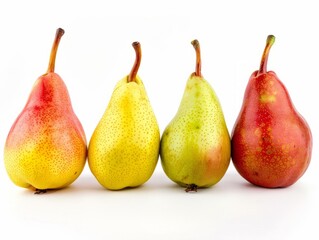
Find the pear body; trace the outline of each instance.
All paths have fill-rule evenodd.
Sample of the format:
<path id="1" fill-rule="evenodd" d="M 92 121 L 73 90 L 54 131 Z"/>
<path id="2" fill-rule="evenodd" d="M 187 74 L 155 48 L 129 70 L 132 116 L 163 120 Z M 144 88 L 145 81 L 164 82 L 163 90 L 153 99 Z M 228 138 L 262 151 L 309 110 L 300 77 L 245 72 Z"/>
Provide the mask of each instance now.
<path id="1" fill-rule="evenodd" d="M 9 176 L 14 183 L 21 187 L 37 189 L 41 190 L 62 188 L 72 183 L 81 173 L 85 164 L 86 158 L 86 141 L 84 132 L 80 122 L 73 111 L 68 91 L 62 79 L 55 73 L 51 72 L 40 76 L 34 85 L 26 105 L 14 123 L 7 137 L 4 150 L 4 160 L 6 169 Z"/>
<path id="2" fill-rule="evenodd" d="M 298 113 L 293 104 L 287 90 L 275 73 L 271 71 L 261 74 L 256 71 L 251 76 L 246 89 L 241 110 L 238 116 L 232 132 L 232 158 L 234 165 L 239 173 L 247 180 L 256 185 L 270 188 L 290 186 L 300 178 L 306 170 L 310 162 L 312 147 L 312 138 L 310 129 L 307 123 L 302 116 Z"/>
<path id="3" fill-rule="evenodd" d="M 129 187 L 136 187 L 146 182 L 152 176 L 158 160 L 160 136 L 158 124 L 154 114 L 141 79 L 137 76 L 134 82 L 127 82 L 128 77 L 124 77 L 116 86 L 110 100 L 107 108 L 92 135 L 89 146 L 88 161 L 90 169 L 93 174 L 101 185 L 110 190 L 117 190 Z"/>
<path id="4" fill-rule="evenodd" d="M 198 187 L 208 187 L 217 183 L 224 175 L 229 165 L 230 159 L 230 138 L 219 101 L 214 91 L 206 80 L 192 74 L 188 80 L 178 111 L 175 116 L 166 128 L 162 135 L 160 153 L 162 166 L 165 173 L 171 180 L 184 187 L 191 185 L 195 185 Z"/>

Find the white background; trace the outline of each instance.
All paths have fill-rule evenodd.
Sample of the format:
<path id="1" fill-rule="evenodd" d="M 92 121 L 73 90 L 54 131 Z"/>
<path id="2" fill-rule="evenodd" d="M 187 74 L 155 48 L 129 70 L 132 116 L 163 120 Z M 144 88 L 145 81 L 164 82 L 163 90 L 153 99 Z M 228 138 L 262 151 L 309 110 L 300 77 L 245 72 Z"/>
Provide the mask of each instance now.
<path id="1" fill-rule="evenodd" d="M 296 107 L 307 120 L 311 128 L 314 141 L 312 161 L 305 175 L 293 186 L 283 189 L 265 189 L 252 186 L 239 176 L 231 164 L 224 178 L 214 187 L 200 190 L 195 194 L 187 194 L 166 177 L 159 162 L 152 178 L 144 186 L 134 189 L 114 192 L 103 189 L 94 178 L 87 165 L 81 176 L 68 188 L 35 196 L 31 191 L 17 187 L 8 178 L 1 157 L 0 172 L 0 238 L 49 239 L 252 239 L 319 239 L 318 228 L 319 204 L 318 175 L 318 112 L 317 108 L 319 55 L 318 9 L 316 1 L 250 1 L 246 0 L 204 1 L 83 1 L 28 1 L 0 1 L 0 144 L 2 153 L 5 140 L 12 123 L 23 108 L 35 80 L 46 71 L 50 52 L 56 29 L 61 26 L 65 31 L 58 50 L 56 69 L 67 85 L 75 111 L 85 130 L 88 140 L 106 108 L 116 82 L 130 72 L 135 56 L 131 43 L 136 40 L 141 42 L 143 55 L 139 74 L 143 80 L 162 132 L 177 110 L 187 79 L 195 68 L 195 52 L 190 43 L 195 37 L 200 41 L 202 52 L 202 73 L 211 84 L 219 97 L 230 133 L 240 109 L 245 88 L 251 73 L 258 68 L 267 35 L 272 34 L 277 37 L 270 53 L 268 69 L 274 70 L 286 86 Z"/>

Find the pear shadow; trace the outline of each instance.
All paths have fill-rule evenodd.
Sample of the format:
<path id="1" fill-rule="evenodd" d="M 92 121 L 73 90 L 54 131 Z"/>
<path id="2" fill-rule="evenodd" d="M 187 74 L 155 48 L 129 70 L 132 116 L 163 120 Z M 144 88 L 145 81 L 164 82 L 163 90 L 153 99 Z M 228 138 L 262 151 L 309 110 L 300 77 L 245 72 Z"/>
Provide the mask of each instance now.
<path id="1" fill-rule="evenodd" d="M 94 176 L 90 174 L 86 174 L 86 175 L 81 176 L 81 179 L 78 179 L 77 182 L 70 186 L 70 189 L 76 191 L 102 192 L 115 193 L 126 192 L 124 193 L 134 192 L 145 191 L 149 191 L 154 189 L 154 182 L 150 181 L 150 180 L 143 184 L 138 186 L 131 187 L 127 187 L 120 189 L 110 189 L 106 188 L 100 184 Z"/>
<path id="2" fill-rule="evenodd" d="M 148 189 L 143 185 L 139 185 L 141 186 L 133 186 L 135 187 L 130 186 L 120 189 L 110 189 L 104 188 L 106 191 L 111 192 L 126 192 L 139 191 L 144 189 Z"/>
<path id="3" fill-rule="evenodd" d="M 33 196 L 31 195 L 38 196 L 44 196 L 53 194 L 58 193 L 69 191 L 70 187 L 71 186 L 66 186 L 66 187 L 55 189 L 37 190 L 26 188 L 21 188 L 22 191 L 19 194 L 27 196 Z"/>
<path id="4" fill-rule="evenodd" d="M 196 189 L 187 191 L 188 187 L 186 186 L 182 186 L 170 180 L 168 180 L 168 181 L 162 184 L 161 187 L 162 190 L 166 190 L 171 192 L 173 191 L 177 193 L 188 194 L 194 194 L 207 193 L 213 191 L 217 191 L 221 188 L 224 188 L 220 186 L 217 186 L 218 184 L 208 187 L 197 187 Z"/>
<path id="5" fill-rule="evenodd" d="M 245 181 L 247 182 L 241 184 L 244 188 L 249 189 L 259 190 L 266 191 L 288 191 L 288 190 L 293 188 L 297 188 L 296 184 L 291 185 L 286 187 L 267 187 L 261 186 L 248 182 L 250 181 Z"/>
<path id="6" fill-rule="evenodd" d="M 70 189 L 75 192 L 88 191 L 103 192 L 106 190 L 96 179 L 93 175 L 87 174 L 83 174 L 85 175 L 81 175 L 74 183 L 70 185 Z"/>
<path id="7" fill-rule="evenodd" d="M 267 187 L 255 184 L 247 180 L 240 176 L 242 179 L 238 184 L 242 187 L 248 189 L 256 189 L 269 190 L 273 191 L 277 190 L 281 190 L 288 189 L 295 185 L 296 184 L 289 185 L 291 186 L 281 187 L 282 186 L 276 187 Z"/>
<path id="8" fill-rule="evenodd" d="M 228 181 L 229 186 L 231 183 L 233 189 L 235 185 L 237 189 L 244 189 L 251 190 L 249 189 L 259 190 L 264 189 L 268 190 L 271 188 L 267 188 L 256 185 L 252 183 L 251 183 L 242 177 L 239 173 L 235 172 L 232 173 L 228 175 L 230 175 Z"/>
<path id="9" fill-rule="evenodd" d="M 95 178 L 90 176 L 91 175 L 82 175 L 72 183 L 69 185 L 62 188 L 52 189 L 47 189 L 44 191 L 31 189 L 29 188 L 22 188 L 21 194 L 24 195 L 29 196 L 33 195 L 40 196 L 44 196 L 62 194 L 60 195 L 73 194 L 82 194 L 86 191 L 105 192 L 105 188 L 99 184 Z"/>

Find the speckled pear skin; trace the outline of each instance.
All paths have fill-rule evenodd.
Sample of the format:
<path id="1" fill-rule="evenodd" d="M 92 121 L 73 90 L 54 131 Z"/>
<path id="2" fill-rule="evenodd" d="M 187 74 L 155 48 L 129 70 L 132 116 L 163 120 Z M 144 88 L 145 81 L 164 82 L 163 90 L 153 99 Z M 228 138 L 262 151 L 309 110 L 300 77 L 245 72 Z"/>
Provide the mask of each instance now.
<path id="1" fill-rule="evenodd" d="M 271 48 L 275 41 L 275 36 L 269 35 L 266 41 L 266 45 L 263 53 L 259 70 L 253 72 L 250 78 L 246 88 L 241 109 L 233 128 L 232 137 L 232 160 L 236 169 L 241 176 L 254 185 L 267 188 L 278 188 L 289 187 L 299 180 L 307 170 L 311 160 L 313 142 L 310 128 L 307 122 L 297 110 L 294 105 L 287 89 L 283 83 L 278 77 L 275 72 L 267 70 L 268 56 Z"/>
<path id="2" fill-rule="evenodd" d="M 79 121 L 72 108 L 71 102 L 67 88 L 60 76 L 54 72 L 56 55 L 60 40 L 64 33 L 64 29 L 58 28 L 56 33 L 51 52 L 47 72 L 38 78 L 33 87 L 28 100 L 24 108 L 14 123 L 7 137 L 4 150 L 4 161 L 7 172 L 12 181 L 18 186 L 32 189 L 39 193 L 45 192 L 48 189 L 56 189 L 64 187 L 72 183 L 81 173 L 85 164 L 87 151 L 85 133 Z"/>
<path id="3" fill-rule="evenodd" d="M 14 123 L 9 133 L 5 144 L 4 153 L 4 161 L 7 172 L 11 180 L 20 187 L 44 190 L 62 188 L 72 183 L 81 173 L 85 164 L 86 158 L 86 143 L 84 131 L 77 117 L 73 111 L 68 91 L 62 79 L 55 73 L 50 72 L 39 77 L 34 85 L 26 105 L 23 110 Z"/>
<path id="4" fill-rule="evenodd" d="M 129 187 L 136 187 L 146 182 L 152 175 L 157 164 L 159 153 L 160 134 L 158 125 L 143 84 L 140 78 L 136 76 L 135 81 L 129 82 L 127 76 L 117 83 L 107 108 L 96 128 L 91 138 L 89 146 L 88 163 L 92 172 L 100 184 L 106 188 L 112 190 L 117 190 Z"/>
<path id="5" fill-rule="evenodd" d="M 198 187 L 208 187 L 217 183 L 224 175 L 230 163 L 230 138 L 219 101 L 213 89 L 204 78 L 191 74 L 188 80 L 178 111 L 175 116 L 166 128 L 162 136 L 160 152 L 162 166 L 167 176 L 173 181 L 184 187 L 191 185 L 195 185 Z"/>

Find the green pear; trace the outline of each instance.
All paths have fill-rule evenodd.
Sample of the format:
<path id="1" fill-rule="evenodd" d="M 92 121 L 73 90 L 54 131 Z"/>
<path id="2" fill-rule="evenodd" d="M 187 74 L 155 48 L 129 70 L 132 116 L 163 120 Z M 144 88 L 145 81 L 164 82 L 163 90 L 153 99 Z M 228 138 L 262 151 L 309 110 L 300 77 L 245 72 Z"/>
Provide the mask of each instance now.
<path id="1" fill-rule="evenodd" d="M 141 48 L 139 42 L 134 42 L 133 46 L 136 52 L 136 59 L 130 74 L 117 83 L 107 108 L 96 128 L 91 138 L 88 153 L 88 161 L 90 169 L 101 185 L 110 190 L 117 190 L 129 187 L 135 187 L 144 183 L 150 178 L 153 173 L 157 163 L 159 155 L 160 134 L 158 124 L 149 101 L 147 94 L 142 81 L 137 75 L 141 59 Z"/>
<path id="2" fill-rule="evenodd" d="M 191 191 L 197 191 L 197 187 L 209 187 L 219 182 L 224 175 L 230 163 L 230 148 L 231 150 L 230 138 L 220 103 L 214 91 L 210 85 L 203 77 L 201 73 L 201 67 L 200 46 L 198 41 L 191 41 L 196 51 L 196 71 L 190 75 L 178 111 L 163 133 L 160 148 L 161 163 L 164 171 L 171 180 L 186 188 L 186 192 Z"/>

